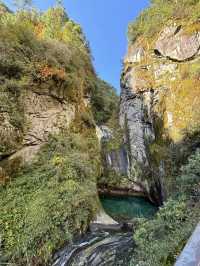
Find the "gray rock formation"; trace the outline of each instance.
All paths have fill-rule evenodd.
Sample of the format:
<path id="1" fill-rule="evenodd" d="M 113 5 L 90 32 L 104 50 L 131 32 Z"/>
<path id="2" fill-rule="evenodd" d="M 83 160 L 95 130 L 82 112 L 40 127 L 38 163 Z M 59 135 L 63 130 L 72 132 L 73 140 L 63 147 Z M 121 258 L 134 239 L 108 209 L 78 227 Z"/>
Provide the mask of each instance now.
<path id="1" fill-rule="evenodd" d="M 151 167 L 147 150 L 147 146 L 155 140 L 155 134 L 153 126 L 152 108 L 154 99 L 154 92 L 146 88 L 146 90 L 139 93 L 136 92 L 135 87 L 130 86 L 129 79 L 130 77 L 129 72 L 124 79 L 121 84 L 121 92 L 120 115 L 120 123 L 121 127 L 125 129 L 126 134 L 125 136 L 125 140 L 129 147 L 129 156 L 131 175 L 135 182 L 141 181 L 141 175 L 149 176 Z"/>
<path id="2" fill-rule="evenodd" d="M 164 56 L 173 60 L 182 61 L 188 60 L 193 58 L 193 57 L 199 53 L 200 47 L 200 32 L 198 32 L 191 34 L 185 33 L 181 25 L 179 26 L 174 26 L 168 27 L 164 29 L 156 43 L 155 49 L 163 56 Z"/>
<path id="3" fill-rule="evenodd" d="M 24 132 L 20 132 L 18 128 L 13 126 L 10 122 L 10 118 L 8 113 L 1 112 L 0 117 L 3 121 L 0 126 L 0 135 L 3 139 L 6 133 L 7 139 L 9 138 L 11 142 L 15 144 L 11 150 L 8 149 L 1 153 L 0 164 L 3 168 L 0 172 L 0 179 L 4 179 L 8 175 L 4 173 L 10 168 L 10 165 L 12 165 L 12 173 L 14 170 L 14 165 L 17 160 L 17 166 L 22 165 L 29 162 L 33 160 L 35 156 L 43 144 L 46 143 L 50 134 L 57 134 L 63 130 L 69 127 L 70 124 L 75 117 L 75 106 L 67 102 L 64 98 L 59 95 L 53 95 L 44 91 L 39 93 L 34 90 L 28 90 L 23 94 L 22 103 L 23 107 L 24 123 Z M 17 138 L 21 140 L 17 142 Z"/>
<path id="4" fill-rule="evenodd" d="M 106 142 L 112 139 L 113 137 L 113 133 L 111 129 L 104 125 L 100 125 L 102 126 L 96 126 L 96 132 L 99 142 L 103 142 L 106 141 Z"/>
<path id="5" fill-rule="evenodd" d="M 125 147 L 123 145 L 120 149 L 114 150 L 106 153 L 105 156 L 105 160 L 106 168 L 109 169 L 113 170 L 117 173 L 119 173 L 123 175 L 128 175 L 129 171 L 129 160 L 127 151 Z"/>
<path id="6" fill-rule="evenodd" d="M 108 142 L 113 139 L 113 133 L 111 129 L 104 125 L 100 126 L 96 126 L 96 133 L 100 143 L 102 144 L 102 152 L 104 164 L 104 168 L 107 170 L 111 170 L 117 173 L 117 174 L 128 175 L 129 171 L 129 161 L 127 149 L 126 150 L 125 146 L 121 146 L 119 149 L 115 149 L 110 151 L 109 152 L 104 150 L 104 143 Z"/>
<path id="7" fill-rule="evenodd" d="M 29 90 L 26 94 L 24 101 L 25 105 L 25 114 L 26 120 L 29 126 L 23 140 L 23 145 L 38 145 L 46 141 L 47 141 L 49 134 L 55 134 L 59 133 L 62 129 L 67 128 L 72 120 L 74 119 L 75 115 L 75 107 L 71 104 L 68 103 L 64 100 L 60 100 L 56 98 L 49 95 L 39 95 L 36 93 Z"/>
<path id="8" fill-rule="evenodd" d="M 121 78 L 120 124 L 125 133 L 124 139 L 128 148 L 129 176 L 133 181 L 141 184 L 146 190 L 151 200 L 160 204 L 165 197 L 164 186 L 164 180 L 166 176 L 171 174 L 172 165 L 171 163 L 174 159 L 173 152 L 171 147 L 178 146 L 185 137 L 184 132 L 190 131 L 192 127 L 195 127 L 199 118 L 199 108 L 197 92 L 199 88 L 197 82 L 194 83 L 190 74 L 190 64 L 198 64 L 200 52 L 200 33 L 196 31 L 189 32 L 182 26 L 173 25 L 164 28 L 162 32 L 151 41 L 142 37 L 129 45 L 127 54 L 124 60 L 124 67 Z M 188 107 L 193 105 L 193 109 Z"/>

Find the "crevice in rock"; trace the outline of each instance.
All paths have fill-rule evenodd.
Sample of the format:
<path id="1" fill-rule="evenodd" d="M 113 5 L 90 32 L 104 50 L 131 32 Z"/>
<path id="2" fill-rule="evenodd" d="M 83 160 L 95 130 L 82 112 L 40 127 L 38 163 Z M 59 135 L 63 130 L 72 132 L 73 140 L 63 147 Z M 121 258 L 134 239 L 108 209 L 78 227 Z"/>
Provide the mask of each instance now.
<path id="1" fill-rule="evenodd" d="M 196 59 L 198 54 L 200 50 L 200 46 L 199 48 L 195 54 L 191 57 L 184 60 L 180 60 L 169 57 L 170 56 L 164 57 L 167 59 L 173 62 L 177 63 L 181 63 L 188 62 L 192 61 Z"/>
<path id="2" fill-rule="evenodd" d="M 0 155 L 0 161 L 2 161 L 10 157 L 11 156 L 17 152 L 15 151 L 12 152 Z"/>
<path id="3" fill-rule="evenodd" d="M 182 28 L 182 25 L 179 25 L 174 33 L 174 35 L 178 34 Z"/>
<path id="4" fill-rule="evenodd" d="M 163 57 L 163 56 L 159 50 L 158 49 L 154 49 L 154 54 L 159 57 Z"/>

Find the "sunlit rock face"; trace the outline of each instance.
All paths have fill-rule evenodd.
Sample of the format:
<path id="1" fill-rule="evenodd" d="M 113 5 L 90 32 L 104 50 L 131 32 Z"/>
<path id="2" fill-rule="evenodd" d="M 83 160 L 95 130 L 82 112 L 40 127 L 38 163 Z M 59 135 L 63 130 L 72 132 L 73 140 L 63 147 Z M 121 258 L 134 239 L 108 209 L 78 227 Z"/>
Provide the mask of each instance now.
<path id="1" fill-rule="evenodd" d="M 195 32 L 188 34 L 184 32 L 184 27 L 183 29 L 181 25 L 177 26 L 166 27 L 160 35 L 156 43 L 155 49 L 163 56 L 173 60 L 181 61 L 193 59 L 192 58 L 199 54 L 200 44 L 200 32 Z"/>
<path id="2" fill-rule="evenodd" d="M 47 142 L 50 135 L 57 134 L 68 128 L 75 117 L 75 106 L 67 101 L 65 97 L 62 93 L 62 91 L 54 90 L 54 96 L 50 91 L 47 85 L 45 90 L 39 92 L 38 89 L 33 89 L 25 91 L 20 95 L 20 105 L 23 107 L 20 114 L 23 116 L 23 130 L 20 130 L 17 126 L 13 126 L 10 122 L 12 118 L 13 114 L 10 114 L 0 111 L 0 118 L 2 122 L 0 126 L 0 134 L 1 138 L 0 143 L 1 147 L 5 146 L 0 155 L 1 155 L 0 161 L 2 170 L 0 180 L 4 181 L 9 175 L 10 169 L 12 172 L 20 166 L 33 160 L 36 155 L 43 144 Z M 3 108 L 3 103 L 1 103 L 1 111 Z"/>
<path id="3" fill-rule="evenodd" d="M 188 152 L 195 140 L 188 144 L 188 135 L 190 140 L 195 134 L 200 122 L 200 76 L 197 70 L 200 62 L 200 32 L 196 31 L 195 29 L 173 24 L 162 29 L 159 34 L 150 40 L 143 36 L 138 38 L 133 44 L 129 44 L 128 52 L 124 60 L 124 67 L 122 72 L 121 83 L 120 124 L 125 132 L 125 142 L 129 148 L 130 175 L 133 180 L 137 182 L 141 182 L 148 192 L 151 199 L 159 204 L 163 202 L 165 195 L 164 183 L 166 182 L 166 176 L 171 174 L 173 170 L 172 164 L 181 160 Z"/>
<path id="4" fill-rule="evenodd" d="M 98 139 L 100 143 L 105 141 L 106 142 L 112 139 L 113 135 L 113 134 L 112 130 L 108 127 L 104 125 L 100 125 L 102 126 L 96 126 L 96 134 Z"/>

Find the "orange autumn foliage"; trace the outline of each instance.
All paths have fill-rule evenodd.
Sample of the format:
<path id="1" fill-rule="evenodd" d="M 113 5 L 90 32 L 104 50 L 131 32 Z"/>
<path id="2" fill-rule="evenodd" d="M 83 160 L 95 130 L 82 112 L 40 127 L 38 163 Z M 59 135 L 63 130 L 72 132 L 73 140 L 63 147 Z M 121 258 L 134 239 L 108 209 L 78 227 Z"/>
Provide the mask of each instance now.
<path id="1" fill-rule="evenodd" d="M 50 78 L 54 76 L 56 76 L 61 79 L 65 79 L 65 70 L 63 69 L 58 69 L 54 67 L 51 67 L 47 65 L 43 65 L 45 66 L 41 66 L 39 69 L 39 71 L 41 78 L 45 79 Z"/>
<path id="2" fill-rule="evenodd" d="M 41 23 L 39 23 L 35 26 L 34 31 L 35 33 L 38 38 L 42 38 L 42 37 L 44 33 L 44 29 L 45 29 L 43 24 Z"/>

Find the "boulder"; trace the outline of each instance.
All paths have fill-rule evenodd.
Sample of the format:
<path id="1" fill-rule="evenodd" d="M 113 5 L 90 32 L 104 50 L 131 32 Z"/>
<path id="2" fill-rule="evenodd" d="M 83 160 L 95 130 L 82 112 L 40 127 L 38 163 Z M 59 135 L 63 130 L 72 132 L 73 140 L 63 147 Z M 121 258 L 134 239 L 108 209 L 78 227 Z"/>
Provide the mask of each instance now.
<path id="1" fill-rule="evenodd" d="M 141 62 L 145 55 L 145 51 L 144 48 L 136 44 L 134 44 L 128 47 L 128 52 L 126 56 L 124 61 L 127 63 L 137 63 Z"/>
<path id="2" fill-rule="evenodd" d="M 184 32 L 184 31 L 181 26 L 172 26 L 164 29 L 161 33 L 155 45 L 155 51 L 163 56 L 172 60 L 178 61 L 182 61 L 189 60 L 193 58 L 199 53 L 200 47 L 200 32 L 191 33 L 189 34 Z"/>

